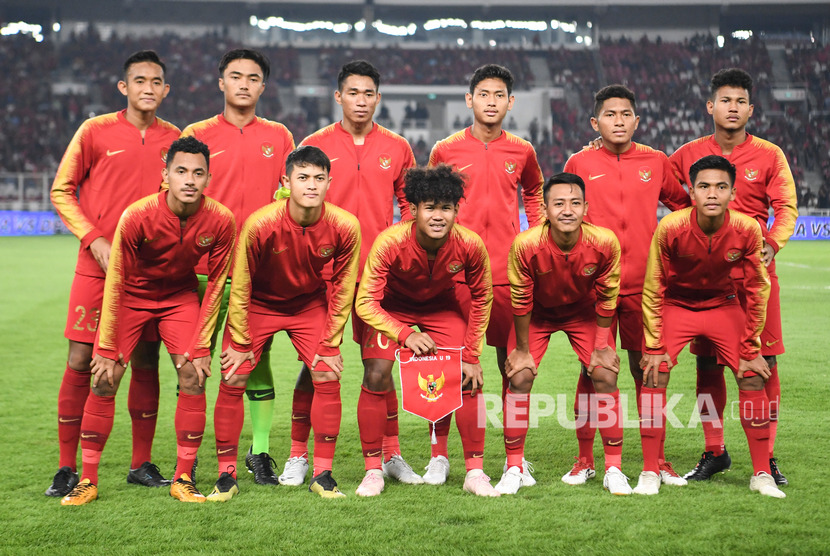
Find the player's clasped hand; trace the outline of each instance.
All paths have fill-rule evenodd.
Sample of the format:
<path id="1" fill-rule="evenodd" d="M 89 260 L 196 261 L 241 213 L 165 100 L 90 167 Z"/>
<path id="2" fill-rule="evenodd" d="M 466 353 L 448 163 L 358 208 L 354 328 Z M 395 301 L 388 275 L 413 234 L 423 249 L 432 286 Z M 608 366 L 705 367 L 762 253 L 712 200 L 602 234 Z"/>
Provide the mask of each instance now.
<path id="1" fill-rule="evenodd" d="M 514 349 L 508 356 L 505 362 L 505 373 L 507 378 L 510 379 L 519 372 L 525 369 L 530 370 L 533 375 L 537 376 L 537 369 L 534 360 L 529 352 Z"/>
<path id="2" fill-rule="evenodd" d="M 674 366 L 670 357 L 667 353 L 659 354 L 650 354 L 644 353 L 640 361 L 640 366 L 643 371 L 643 384 L 649 387 L 656 387 L 658 383 L 659 370 L 661 363 L 665 363 L 669 370 Z M 648 379 L 651 375 L 651 381 Z"/>
<path id="3" fill-rule="evenodd" d="M 615 350 L 609 346 L 601 349 L 596 349 L 592 352 L 589 367 L 588 365 L 587 372 L 588 376 L 592 376 L 593 370 L 597 367 L 601 367 L 610 370 L 616 374 L 618 374 L 620 369 L 620 359 Z"/>
<path id="4" fill-rule="evenodd" d="M 327 365 L 331 371 L 335 373 L 339 381 L 344 367 L 343 362 L 342 355 L 338 354 L 334 356 L 322 356 L 316 353 L 315 356 L 310 367 L 311 371 L 316 371 L 317 364 L 321 362 Z"/>
<path id="5" fill-rule="evenodd" d="M 230 345 L 226 350 L 221 353 L 220 358 L 221 367 L 224 374 L 223 377 L 225 381 L 229 381 L 238 369 L 245 361 L 249 361 L 254 365 L 255 359 L 252 351 L 239 352 Z"/>
<path id="6" fill-rule="evenodd" d="M 748 372 L 752 372 L 762 377 L 765 382 L 770 378 L 771 374 L 768 364 L 762 355 L 758 355 L 754 360 L 747 360 L 741 359 L 739 362 L 739 366 L 737 374 L 737 378 L 740 379 L 744 378 L 744 374 Z"/>
<path id="7" fill-rule="evenodd" d="M 204 387 L 205 378 L 211 376 L 210 368 L 211 360 L 210 355 L 202 357 L 191 358 L 190 353 L 185 352 L 184 356 L 187 360 L 191 360 L 197 374 L 199 387 L 202 388 Z M 177 369 L 181 369 L 183 362 L 176 365 Z"/>
<path id="8" fill-rule="evenodd" d="M 414 332 L 409 336 L 407 337 L 404 343 L 405 347 L 410 349 L 418 356 L 431 353 L 433 354 L 437 353 L 437 347 L 435 343 L 428 334 L 419 332 Z"/>

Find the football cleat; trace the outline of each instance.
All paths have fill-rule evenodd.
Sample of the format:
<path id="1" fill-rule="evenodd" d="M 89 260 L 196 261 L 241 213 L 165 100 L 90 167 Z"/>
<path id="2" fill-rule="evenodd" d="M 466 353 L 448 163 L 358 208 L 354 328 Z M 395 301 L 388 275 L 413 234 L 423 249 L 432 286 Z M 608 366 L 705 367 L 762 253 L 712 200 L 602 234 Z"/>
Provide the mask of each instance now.
<path id="1" fill-rule="evenodd" d="M 170 491 L 170 495 L 180 501 L 194 503 L 202 503 L 206 501 L 205 497 L 196 487 L 187 474 L 182 474 L 179 478 L 171 484 Z"/>
<path id="2" fill-rule="evenodd" d="M 54 477 L 51 486 L 43 493 L 47 496 L 56 497 L 62 497 L 70 493 L 74 487 L 78 484 L 79 480 L 78 473 L 72 471 L 70 467 L 66 466 L 60 468 Z"/>
<path id="3" fill-rule="evenodd" d="M 297 486 L 302 485 L 304 481 L 309 468 L 308 459 L 306 456 L 290 457 L 285 464 L 283 472 L 278 478 L 278 482 L 282 485 L 291 486 Z"/>
<path id="4" fill-rule="evenodd" d="M 384 489 L 383 471 L 376 469 L 371 469 L 366 471 L 366 473 L 361 483 L 355 492 L 359 496 L 365 497 L 378 496 Z"/>
<path id="5" fill-rule="evenodd" d="M 83 479 L 66 495 L 61 500 L 61 505 L 68 506 L 76 506 L 86 504 L 98 498 L 97 491 L 97 486 L 88 479 Z"/>
<path id="6" fill-rule="evenodd" d="M 482 497 L 499 497 L 500 493 L 490 483 L 490 478 L 480 469 L 473 469 L 466 473 L 463 490 Z M 518 471 L 518 467 L 514 468 Z"/>
<path id="7" fill-rule="evenodd" d="M 190 480 L 195 483 L 196 476 L 196 472 L 198 465 L 198 455 L 194 460 L 194 462 L 192 466 L 191 471 L 188 475 L 191 479 Z M 172 476 L 175 476 L 177 470 L 178 460 L 173 470 Z"/>
<path id="8" fill-rule="evenodd" d="M 527 487 L 536 485 L 536 481 L 532 474 L 534 472 L 533 465 L 525 459 L 523 457 L 522 462 L 522 486 Z M 503 473 L 507 472 L 508 466 L 505 458 L 505 463 L 503 469 Z"/>
<path id="9" fill-rule="evenodd" d="M 276 463 L 267 452 L 263 452 L 256 455 L 252 453 L 251 447 L 246 457 L 246 466 L 249 472 L 254 474 L 255 483 L 263 485 L 279 485 L 278 478 L 273 470 L 276 468 Z"/>
<path id="10" fill-rule="evenodd" d="M 216 502 L 223 502 L 228 501 L 234 496 L 239 493 L 238 485 L 236 480 L 229 472 L 223 472 L 220 476 L 215 485 L 213 490 L 206 498 L 207 501 Z"/>
<path id="11" fill-rule="evenodd" d="M 575 457 L 576 461 L 571 470 L 562 477 L 562 482 L 571 485 L 578 485 L 585 484 L 590 479 L 594 478 L 596 474 L 593 463 L 588 463 L 584 458 Z"/>
<path id="12" fill-rule="evenodd" d="M 319 495 L 324 498 L 334 498 L 345 497 L 345 494 L 340 491 L 335 480 L 331 475 L 331 471 L 327 470 L 313 477 L 309 485 L 309 491 Z"/>
<path id="13" fill-rule="evenodd" d="M 617 495 L 630 495 L 632 490 L 628 482 L 628 478 L 617 467 L 613 466 L 606 470 L 605 476 L 603 480 L 603 487 L 612 494 Z"/>
<path id="14" fill-rule="evenodd" d="M 410 465 L 399 455 L 394 455 L 387 461 L 382 464 L 382 473 L 384 477 L 390 477 L 406 484 L 423 484 L 424 480 L 421 476 L 414 472 Z"/>
<path id="15" fill-rule="evenodd" d="M 448 459 L 444 456 L 437 456 L 431 458 L 427 466 L 425 467 L 426 471 L 423 477 L 424 483 L 434 485 L 440 485 L 445 483 L 449 475 L 450 466 Z"/>
<path id="16" fill-rule="evenodd" d="M 640 474 L 637 486 L 633 489 L 632 493 L 643 495 L 654 495 L 658 494 L 661 483 L 661 476 L 652 471 L 644 471 Z"/>
<path id="17" fill-rule="evenodd" d="M 512 466 L 505 471 L 495 488 L 500 494 L 516 494 L 521 487 L 524 486 L 522 470 L 517 466 Z"/>
<path id="18" fill-rule="evenodd" d="M 758 474 L 753 476 L 750 481 L 750 490 L 758 492 L 763 495 L 778 498 L 785 498 L 786 494 L 778 488 L 773 477 L 765 472 L 759 472 Z"/>
<path id="19" fill-rule="evenodd" d="M 690 481 L 700 481 L 709 480 L 714 474 L 727 471 L 731 466 L 731 458 L 725 449 L 722 455 L 715 457 L 712 451 L 707 451 L 703 452 L 701 457 L 695 468 L 685 475 L 684 478 Z"/>
<path id="20" fill-rule="evenodd" d="M 780 471 L 778 467 L 776 458 L 772 457 L 769 461 L 771 474 L 777 486 L 788 486 L 788 480 Z"/>
<path id="21" fill-rule="evenodd" d="M 158 487 L 170 485 L 171 481 L 166 479 L 161 475 L 159 467 L 150 462 L 144 462 L 139 468 L 130 470 L 127 477 L 127 483 L 136 484 L 148 487 Z"/>
<path id="22" fill-rule="evenodd" d="M 677 474 L 673 469 L 671 462 L 666 461 L 660 465 L 660 474 L 661 483 L 664 484 L 674 486 L 684 486 L 688 484 L 687 480 Z"/>

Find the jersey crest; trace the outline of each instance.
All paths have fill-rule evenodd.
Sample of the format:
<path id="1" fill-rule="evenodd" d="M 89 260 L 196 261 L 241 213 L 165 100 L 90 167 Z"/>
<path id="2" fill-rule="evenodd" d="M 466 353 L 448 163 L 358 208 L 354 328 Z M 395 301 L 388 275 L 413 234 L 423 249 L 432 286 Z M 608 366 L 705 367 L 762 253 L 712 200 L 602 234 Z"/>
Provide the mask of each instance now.
<path id="1" fill-rule="evenodd" d="M 166 164 L 167 160 L 168 148 L 164 147 L 160 149 L 160 157 L 162 161 L 162 162 Z"/>
<path id="2" fill-rule="evenodd" d="M 381 154 L 378 159 L 378 162 L 381 169 L 386 170 L 390 170 L 392 163 L 392 159 L 390 155 L 386 154 Z"/>
<path id="3" fill-rule="evenodd" d="M 638 170 L 641 181 L 647 183 L 651 181 L 652 177 L 652 169 L 647 166 L 641 166 Z"/>
<path id="4" fill-rule="evenodd" d="M 744 173 L 745 179 L 749 181 L 753 181 L 757 179 L 760 173 L 758 169 L 745 168 Z"/>
<path id="5" fill-rule="evenodd" d="M 504 165 L 505 171 L 509 174 L 513 174 L 516 170 L 517 166 L 517 162 L 513 159 L 506 159 L 504 163 Z"/>
<path id="6" fill-rule="evenodd" d="M 198 236 L 196 242 L 199 247 L 208 247 L 214 242 L 215 238 L 214 234 L 208 233 L 203 233 Z"/>
<path id="7" fill-rule="evenodd" d="M 583 268 L 582 272 L 584 276 L 589 276 L 593 275 L 596 271 L 597 269 L 597 265 L 595 264 L 589 264 L 584 267 Z"/>
<path id="8" fill-rule="evenodd" d="M 727 251 L 725 255 L 725 259 L 729 262 L 734 262 L 738 260 L 741 256 L 741 250 L 736 248 L 732 248 Z"/>
<path id="9" fill-rule="evenodd" d="M 261 146 L 261 150 L 262 154 L 265 158 L 269 158 L 273 157 L 275 152 L 275 148 L 273 144 L 269 142 L 264 142 Z"/>

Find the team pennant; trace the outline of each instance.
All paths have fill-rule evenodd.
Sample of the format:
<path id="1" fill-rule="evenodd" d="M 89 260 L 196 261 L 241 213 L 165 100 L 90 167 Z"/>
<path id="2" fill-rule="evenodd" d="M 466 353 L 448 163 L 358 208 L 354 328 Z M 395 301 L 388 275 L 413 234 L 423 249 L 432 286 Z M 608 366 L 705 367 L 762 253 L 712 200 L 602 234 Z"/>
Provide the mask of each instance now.
<path id="1" fill-rule="evenodd" d="M 405 411 L 421 417 L 433 423 L 456 410 L 462 406 L 462 371 L 461 348 L 438 348 L 437 353 L 420 356 L 416 356 L 413 351 L 407 348 L 400 348 L 396 355 L 399 361 L 402 406 Z"/>

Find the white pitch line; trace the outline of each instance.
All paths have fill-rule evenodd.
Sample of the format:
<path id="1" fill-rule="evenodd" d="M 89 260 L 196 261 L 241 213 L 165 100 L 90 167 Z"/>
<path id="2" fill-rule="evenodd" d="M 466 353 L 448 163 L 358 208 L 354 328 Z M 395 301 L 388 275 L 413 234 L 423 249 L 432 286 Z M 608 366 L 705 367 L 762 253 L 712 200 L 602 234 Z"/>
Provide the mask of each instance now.
<path id="1" fill-rule="evenodd" d="M 781 261 L 777 261 L 777 265 L 798 268 L 813 270 L 819 271 L 830 272 L 830 268 L 822 267 L 818 267 L 810 265 L 788 262 Z"/>

